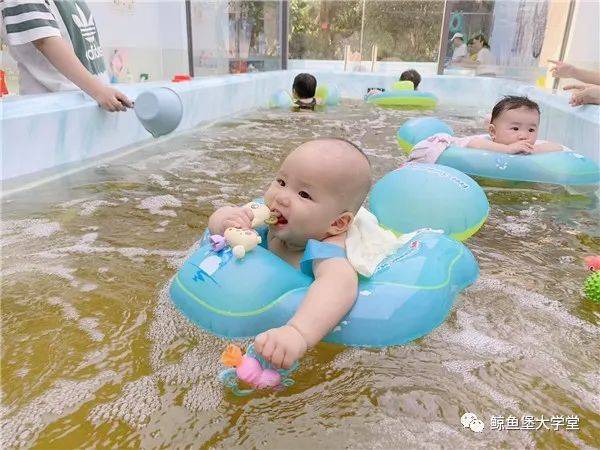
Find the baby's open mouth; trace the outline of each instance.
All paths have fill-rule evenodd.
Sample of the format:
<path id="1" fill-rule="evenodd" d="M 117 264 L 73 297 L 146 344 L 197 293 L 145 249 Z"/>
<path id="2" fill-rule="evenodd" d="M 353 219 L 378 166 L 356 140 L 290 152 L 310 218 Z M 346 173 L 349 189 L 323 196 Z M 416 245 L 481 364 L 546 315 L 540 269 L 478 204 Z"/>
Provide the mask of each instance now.
<path id="1" fill-rule="evenodd" d="M 287 224 L 288 222 L 286 218 L 277 210 L 273 210 L 270 216 L 266 222 L 267 224 L 272 225 L 280 225 Z"/>

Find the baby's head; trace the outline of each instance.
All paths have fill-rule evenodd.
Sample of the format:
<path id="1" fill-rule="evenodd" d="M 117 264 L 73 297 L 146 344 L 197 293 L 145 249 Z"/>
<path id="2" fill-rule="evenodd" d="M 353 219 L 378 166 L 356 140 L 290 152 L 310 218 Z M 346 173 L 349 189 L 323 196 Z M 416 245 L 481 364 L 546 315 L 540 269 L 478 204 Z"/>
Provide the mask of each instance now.
<path id="1" fill-rule="evenodd" d="M 371 174 L 369 161 L 361 149 L 347 140 L 335 138 L 325 138 L 308 141 L 302 144 L 290 153 L 284 161 L 264 197 L 268 206 L 279 215 L 278 223 L 270 227 L 271 232 L 277 237 L 291 246 L 304 246 L 308 239 L 321 240 L 347 231 L 356 213 L 364 201 L 371 187 Z"/>
<path id="2" fill-rule="evenodd" d="M 401 74 L 400 79 L 400 81 L 412 81 L 414 88 L 414 90 L 417 90 L 418 86 L 419 85 L 421 81 L 421 77 L 419 73 L 415 70 L 414 69 L 410 69 L 410 70 L 405 71 Z"/>
<path id="3" fill-rule="evenodd" d="M 540 112 L 538 104 L 526 97 L 520 96 L 506 96 L 493 107 L 490 123 L 488 127 L 489 133 L 493 141 L 501 144 L 509 145 L 519 141 L 524 140 L 533 145 L 537 139 L 540 116 Z"/>
<path id="4" fill-rule="evenodd" d="M 464 44 L 464 36 L 462 33 L 456 32 L 452 37 L 450 40 L 454 46 L 456 48 L 457 48 Z"/>
<path id="5" fill-rule="evenodd" d="M 293 92 L 295 96 L 299 99 L 309 99 L 314 98 L 317 84 L 317 80 L 313 75 L 306 73 L 301 73 L 294 78 L 293 85 Z"/>

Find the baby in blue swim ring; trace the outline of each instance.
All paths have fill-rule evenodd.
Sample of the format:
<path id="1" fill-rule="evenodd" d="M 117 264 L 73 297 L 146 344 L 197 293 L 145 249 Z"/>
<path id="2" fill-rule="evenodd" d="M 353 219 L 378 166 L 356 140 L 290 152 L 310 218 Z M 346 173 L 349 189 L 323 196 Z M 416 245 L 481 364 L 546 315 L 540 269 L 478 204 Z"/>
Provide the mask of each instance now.
<path id="1" fill-rule="evenodd" d="M 331 138 L 312 140 L 301 145 L 287 156 L 265 194 L 263 199 L 278 221 L 262 230 L 262 245 L 285 261 L 309 275 L 314 276 L 314 280 L 296 313 L 285 325 L 268 330 L 256 336 L 254 346 L 255 352 L 277 367 L 290 368 L 307 350 L 315 345 L 334 328 L 352 307 L 358 294 L 358 275 L 346 256 L 346 236 L 355 216 L 368 195 L 371 185 L 370 163 L 361 149 L 349 141 Z M 254 215 L 251 209 L 226 206 L 212 213 L 208 223 L 209 233 L 222 235 L 229 227 L 250 229 Z"/>
<path id="2" fill-rule="evenodd" d="M 502 153 L 527 155 L 532 154 L 560 151 L 564 149 L 562 145 L 537 139 L 538 135 L 540 118 L 540 110 L 537 103 L 524 96 L 514 96 L 508 95 L 499 101 L 493 108 L 487 134 L 458 138 L 445 133 L 438 133 L 416 144 L 410 154 L 409 161 L 428 163 L 435 163 L 446 148 L 451 146 L 472 148 Z"/>

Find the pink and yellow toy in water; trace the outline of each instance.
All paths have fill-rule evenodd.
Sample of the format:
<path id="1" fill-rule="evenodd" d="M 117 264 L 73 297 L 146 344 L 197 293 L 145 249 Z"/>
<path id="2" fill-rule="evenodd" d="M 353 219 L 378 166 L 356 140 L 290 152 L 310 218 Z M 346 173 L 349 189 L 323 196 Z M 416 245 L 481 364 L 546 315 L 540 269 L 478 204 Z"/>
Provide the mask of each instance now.
<path id="1" fill-rule="evenodd" d="M 297 368 L 297 364 L 287 370 L 282 369 L 276 370 L 259 355 L 255 353 L 252 345 L 249 346 L 245 355 L 242 354 L 242 350 L 236 345 L 230 344 L 222 354 L 221 360 L 224 365 L 231 368 L 227 369 L 220 373 L 219 378 L 226 386 L 230 388 L 234 394 L 239 396 L 248 395 L 256 389 L 281 389 L 294 383 L 289 374 Z M 239 389 L 238 384 L 238 379 L 252 388 L 250 389 Z"/>
<path id="2" fill-rule="evenodd" d="M 597 303 L 600 303 L 600 255 L 595 256 L 589 256 L 584 259 L 587 266 L 589 270 L 593 272 L 586 279 L 584 283 L 583 290 L 585 294 L 588 299 Z"/>
<path id="3" fill-rule="evenodd" d="M 600 270 L 600 255 L 595 255 L 597 256 L 588 256 L 584 258 L 584 260 L 588 268 L 588 270 L 595 271 Z"/>

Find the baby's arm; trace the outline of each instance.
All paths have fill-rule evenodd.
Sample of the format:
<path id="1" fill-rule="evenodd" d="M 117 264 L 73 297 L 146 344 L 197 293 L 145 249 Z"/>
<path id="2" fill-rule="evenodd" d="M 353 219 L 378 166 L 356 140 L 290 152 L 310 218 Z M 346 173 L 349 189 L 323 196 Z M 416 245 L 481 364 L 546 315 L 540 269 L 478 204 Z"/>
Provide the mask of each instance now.
<path id="1" fill-rule="evenodd" d="M 519 141 L 509 145 L 497 143 L 488 139 L 478 137 L 474 137 L 467 143 L 466 147 L 488 150 L 496 152 L 515 154 L 528 154 L 532 152 L 533 146 L 527 142 L 523 141 Z"/>
<path id="2" fill-rule="evenodd" d="M 355 271 L 346 258 L 331 258 L 314 263 L 315 280 L 311 285 L 305 298 L 296 313 L 286 325 L 266 331 L 257 336 L 255 342 L 255 350 L 276 367 L 288 368 L 310 348 L 317 344 L 330 330 L 334 328 L 351 308 L 356 300 L 358 289 L 358 279 Z"/>
<path id="3" fill-rule="evenodd" d="M 227 228 L 232 227 L 244 229 L 250 229 L 254 215 L 251 209 L 242 207 L 225 206 L 218 209 L 210 216 L 208 224 L 209 233 L 222 235 Z"/>

